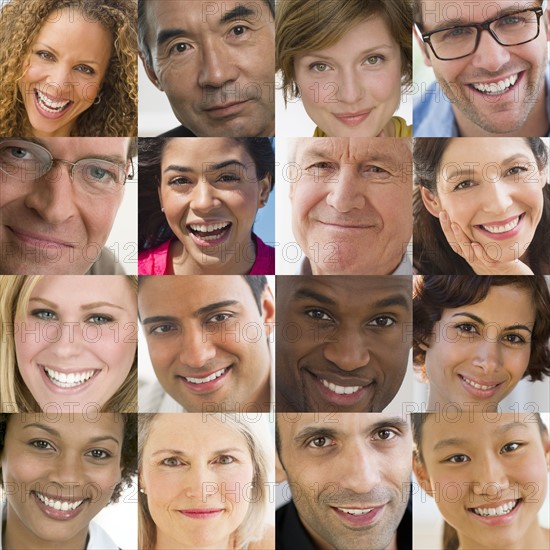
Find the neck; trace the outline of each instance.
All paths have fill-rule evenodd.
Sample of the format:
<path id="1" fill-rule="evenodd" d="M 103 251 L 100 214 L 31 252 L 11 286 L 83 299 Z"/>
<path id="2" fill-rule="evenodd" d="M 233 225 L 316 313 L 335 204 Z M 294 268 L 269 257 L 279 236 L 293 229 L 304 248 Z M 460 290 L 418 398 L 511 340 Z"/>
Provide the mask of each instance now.
<path id="1" fill-rule="evenodd" d="M 523 550 L 527 548 L 531 550 L 547 550 L 550 546 L 550 531 L 542 527 L 538 524 L 538 520 L 535 516 L 536 525 L 532 528 L 525 529 L 525 536 L 520 539 L 511 542 L 505 546 L 506 550 Z M 488 541 L 488 545 L 481 542 L 459 534 L 459 550 L 493 550 L 495 547 L 495 542 Z"/>

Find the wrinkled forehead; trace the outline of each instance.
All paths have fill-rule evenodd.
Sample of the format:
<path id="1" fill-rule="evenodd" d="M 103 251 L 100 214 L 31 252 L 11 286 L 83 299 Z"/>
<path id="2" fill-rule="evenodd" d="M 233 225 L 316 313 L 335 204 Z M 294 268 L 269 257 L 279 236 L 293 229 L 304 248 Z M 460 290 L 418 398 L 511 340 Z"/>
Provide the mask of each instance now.
<path id="1" fill-rule="evenodd" d="M 485 0 L 416 0 L 420 2 L 423 26 L 427 30 L 447 24 L 453 25 L 484 22 L 483 21 L 497 17 L 505 12 L 510 11 L 516 11 L 541 5 L 542 0 L 501 0 L 497 1 Z"/>

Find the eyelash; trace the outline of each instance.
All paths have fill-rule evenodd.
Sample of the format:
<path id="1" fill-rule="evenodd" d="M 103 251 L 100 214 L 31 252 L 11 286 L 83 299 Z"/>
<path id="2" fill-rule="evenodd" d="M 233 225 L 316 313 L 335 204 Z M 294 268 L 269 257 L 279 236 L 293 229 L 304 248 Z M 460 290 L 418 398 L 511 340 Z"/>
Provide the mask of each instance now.
<path id="1" fill-rule="evenodd" d="M 169 457 L 161 460 L 161 465 L 169 467 L 177 467 L 185 463 L 178 457 Z M 236 462 L 236 460 L 233 456 L 229 455 L 221 455 L 213 462 L 223 465 L 228 465 L 232 464 Z M 229 461 L 225 461 L 225 459 L 229 459 Z"/>
<path id="2" fill-rule="evenodd" d="M 55 62 L 56 60 L 54 55 L 47 51 L 40 50 L 35 53 L 41 60 Z M 84 74 L 91 76 L 95 74 L 95 70 L 87 65 L 77 65 L 74 69 Z"/>
<path id="3" fill-rule="evenodd" d="M 327 436 L 319 435 L 313 437 L 306 441 L 306 447 L 308 447 L 316 449 L 324 449 L 329 447 L 333 445 L 334 443 L 332 439 Z M 324 443 L 330 443 L 327 445 L 320 445 L 322 446 L 313 445 L 313 442 L 318 441 L 322 439 Z"/>
<path id="4" fill-rule="evenodd" d="M 334 322 L 333 317 L 321 309 L 317 308 L 312 308 L 314 309 L 309 309 L 305 311 L 306 315 L 313 320 L 319 322 Z M 327 318 L 321 318 L 325 316 Z"/>
<path id="5" fill-rule="evenodd" d="M 383 56 L 376 54 L 372 54 L 374 55 L 369 55 L 365 60 L 365 64 L 371 66 L 375 66 L 380 64 L 385 60 L 384 56 Z M 369 62 L 367 61 L 371 59 L 377 59 L 376 63 L 367 63 Z"/>
<path id="6" fill-rule="evenodd" d="M 29 445 L 34 448 L 41 451 L 55 451 L 55 448 L 49 441 L 40 439 L 36 439 L 28 442 Z M 112 458 L 113 454 L 110 452 L 103 449 L 92 449 L 85 454 L 93 459 L 98 460 L 106 460 Z M 100 453 L 102 456 L 94 456 L 93 453 Z"/>
<path id="7" fill-rule="evenodd" d="M 150 328 L 149 333 L 151 335 L 163 335 L 178 330 L 173 325 L 165 324 L 161 324 L 163 325 L 154 326 Z M 169 329 L 167 330 L 164 329 Z"/>
<path id="8" fill-rule="evenodd" d="M 31 311 L 31 316 L 39 318 L 41 320 L 49 322 L 54 321 L 59 319 L 56 313 L 50 310 L 41 309 Z M 101 325 L 111 323 L 115 320 L 112 316 L 103 314 L 92 314 L 86 318 L 86 322 L 97 325 Z"/>
<path id="9" fill-rule="evenodd" d="M 206 320 L 207 323 L 222 323 L 234 317 L 233 313 L 223 312 L 221 313 L 217 313 Z M 215 320 L 220 317 L 224 317 L 221 319 Z"/>
<path id="10" fill-rule="evenodd" d="M 475 325 L 471 323 L 461 323 L 454 326 L 460 333 L 468 336 L 475 335 L 479 335 L 480 333 L 479 329 Z M 519 345 L 527 343 L 526 339 L 522 336 L 518 334 L 511 333 L 503 336 L 503 337 L 509 344 L 514 345 Z M 474 329 L 472 330 L 466 330 L 468 329 Z M 513 337 L 514 341 L 511 340 Z"/>
<path id="11" fill-rule="evenodd" d="M 47 321 L 52 321 L 57 319 L 57 317 L 56 313 L 50 310 L 44 309 L 37 309 L 31 311 L 31 316 L 39 318 L 40 320 Z"/>

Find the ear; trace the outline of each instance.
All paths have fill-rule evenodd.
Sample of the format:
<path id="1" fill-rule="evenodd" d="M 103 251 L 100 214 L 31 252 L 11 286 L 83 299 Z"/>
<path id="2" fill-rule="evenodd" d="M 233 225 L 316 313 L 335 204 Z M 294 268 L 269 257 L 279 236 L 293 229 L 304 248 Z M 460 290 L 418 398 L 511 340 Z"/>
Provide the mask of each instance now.
<path id="1" fill-rule="evenodd" d="M 164 91 L 155 72 L 151 66 L 147 62 L 145 58 L 140 51 L 138 52 L 143 64 L 146 73 L 148 77 L 155 87 L 161 91 Z"/>
<path id="2" fill-rule="evenodd" d="M 273 331 L 275 326 L 275 304 L 273 295 L 270 288 L 267 285 L 261 295 L 262 315 L 263 321 L 268 339 Z"/>
<path id="3" fill-rule="evenodd" d="M 420 186 L 421 197 L 426 208 L 434 217 L 439 218 L 439 215 L 442 210 L 440 202 L 437 195 L 428 189 L 423 186 Z"/>
<path id="4" fill-rule="evenodd" d="M 280 483 L 288 480 L 287 479 L 286 473 L 279 458 L 279 455 L 277 451 L 276 453 L 276 460 L 275 479 L 276 483 Z"/>
<path id="5" fill-rule="evenodd" d="M 418 456 L 416 450 L 413 453 L 413 465 L 412 463 L 414 473 L 421 488 L 430 496 L 434 497 L 434 492 L 429 477 L 425 468 Z"/>
<path id="6" fill-rule="evenodd" d="M 163 208 L 163 201 L 161 191 L 161 187 L 159 186 L 161 185 L 157 186 L 157 191 L 161 208 Z"/>
<path id="7" fill-rule="evenodd" d="M 266 174 L 266 176 L 259 181 L 260 191 L 258 199 L 258 208 L 263 208 L 266 204 L 268 200 L 271 190 L 271 186 L 272 178 L 270 174 Z"/>
<path id="8" fill-rule="evenodd" d="M 429 45 L 424 42 L 422 38 L 420 30 L 416 24 L 413 27 L 413 34 L 422 53 L 423 59 L 426 66 L 432 67 L 430 56 L 430 52 Z"/>
<path id="9" fill-rule="evenodd" d="M 543 437 L 543 444 L 547 466 L 547 469 L 550 473 L 550 438 L 547 432 L 546 437 Z"/>
<path id="10" fill-rule="evenodd" d="M 422 341 L 418 344 L 418 347 L 424 351 L 427 351 L 429 348 L 429 346 L 426 342 Z"/>

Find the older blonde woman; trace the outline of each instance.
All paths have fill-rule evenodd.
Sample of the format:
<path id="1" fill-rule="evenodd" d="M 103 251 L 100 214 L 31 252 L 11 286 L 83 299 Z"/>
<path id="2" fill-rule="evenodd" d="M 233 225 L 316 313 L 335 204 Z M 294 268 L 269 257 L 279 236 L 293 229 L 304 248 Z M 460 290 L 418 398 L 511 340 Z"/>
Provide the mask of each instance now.
<path id="1" fill-rule="evenodd" d="M 140 491 L 138 504 L 139 516 L 138 547 L 143 550 L 216 548 L 214 549 L 274 549 L 273 528 L 266 528 L 266 516 L 269 506 L 269 481 L 273 468 L 273 451 L 267 423 L 256 415 L 249 421 L 246 416 L 231 413 L 221 414 L 182 413 L 178 414 L 142 414 L 139 418 L 139 431 L 138 462 Z"/>
<path id="2" fill-rule="evenodd" d="M 0 360 L 0 412 L 26 412 L 46 410 L 54 407 L 60 412 L 84 411 L 94 406 L 96 410 L 119 412 L 137 412 L 137 276 L 0 276 Z"/>
<path id="3" fill-rule="evenodd" d="M 0 50 L 0 81 L 3 87 L 0 99 L 0 135 L 5 137 L 104 136 L 132 136 L 137 134 L 137 0 L 13 0 L 3 4 L 0 14 L 0 34 L 5 44 Z"/>

